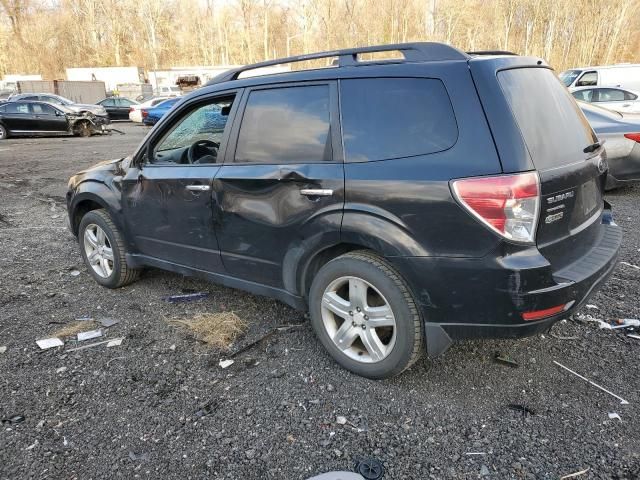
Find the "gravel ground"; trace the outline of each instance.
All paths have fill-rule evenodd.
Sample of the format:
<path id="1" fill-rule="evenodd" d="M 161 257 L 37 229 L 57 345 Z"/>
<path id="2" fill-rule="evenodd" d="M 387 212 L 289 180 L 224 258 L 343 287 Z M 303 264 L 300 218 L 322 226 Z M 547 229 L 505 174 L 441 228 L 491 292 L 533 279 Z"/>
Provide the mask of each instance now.
<path id="1" fill-rule="evenodd" d="M 127 134 L 108 137 L 13 139 L 0 142 L 0 286 L 0 346 L 8 347 L 0 356 L 0 420 L 23 414 L 25 421 L 14 424 L 4 421 L 0 433 L 0 479 L 79 479 L 116 478 L 217 479 L 303 479 L 331 470 L 351 470 L 356 459 L 368 455 L 384 461 L 386 479 L 465 478 L 555 478 L 589 468 L 580 478 L 640 478 L 640 367 L 640 342 L 619 332 L 599 330 L 596 324 L 571 320 L 557 324 L 551 333 L 515 341 L 466 342 L 455 346 L 435 361 L 422 360 L 398 378 L 377 382 L 359 378 L 341 369 L 323 352 L 303 314 L 274 301 L 151 269 L 137 283 L 116 291 L 99 287 L 85 271 L 75 240 L 64 230 L 66 180 L 71 174 L 100 160 L 129 154 L 148 129 L 125 123 L 117 126 Z M 173 318 L 189 318 L 198 313 L 232 311 L 249 323 L 249 332 L 234 345 L 237 349 L 261 337 L 276 325 L 301 325 L 275 334 L 236 357 L 233 366 L 223 370 L 217 365 L 222 355 L 167 321 Z M 83 316 L 121 320 L 107 332 L 108 338 L 125 337 L 120 347 L 101 346 L 74 352 L 55 349 L 41 352 L 34 342 Z M 621 264 L 605 287 L 590 302 L 598 307 L 585 312 L 602 319 L 639 318 L 640 270 Z M 639 187 L 627 187 L 607 196 L 625 233 L 620 260 L 640 266 Z M 555 359 L 629 401 L 628 406 L 552 364 Z M 194 303 L 168 304 L 162 297 L 191 291 L 211 292 L 208 298 Z M 519 362 L 520 368 L 510 368 L 491 361 L 497 351 Z M 523 404 L 534 412 L 533 416 L 509 409 L 508 404 Z M 347 424 L 337 424 L 336 416 L 345 416 Z M 608 418 L 615 411 L 622 420 Z"/>

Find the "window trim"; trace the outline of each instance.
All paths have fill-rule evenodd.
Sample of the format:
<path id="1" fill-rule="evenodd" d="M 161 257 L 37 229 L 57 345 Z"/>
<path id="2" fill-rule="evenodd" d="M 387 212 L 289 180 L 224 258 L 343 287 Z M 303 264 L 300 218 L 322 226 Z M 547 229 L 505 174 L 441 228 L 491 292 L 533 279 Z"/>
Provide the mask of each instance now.
<path id="1" fill-rule="evenodd" d="M 234 121 L 238 107 L 243 96 L 243 89 L 232 89 L 206 94 L 192 98 L 181 106 L 176 110 L 167 114 L 169 118 L 160 129 L 151 131 L 149 136 L 140 146 L 133 156 L 134 160 L 132 163 L 139 168 L 161 168 L 192 167 L 197 168 L 208 167 L 208 168 L 220 166 L 224 163 L 224 158 L 229 147 L 231 129 L 231 125 Z M 149 161 L 149 156 L 160 141 L 188 114 L 199 106 L 206 104 L 211 103 L 217 99 L 228 97 L 235 94 L 235 97 L 222 138 L 218 158 L 223 160 L 214 164 L 196 164 L 164 163 L 153 163 Z"/>
<path id="2" fill-rule="evenodd" d="M 274 165 L 313 164 L 318 165 L 344 163 L 344 158 L 341 137 L 341 129 L 338 102 L 338 89 L 336 80 L 314 80 L 312 81 L 304 81 L 264 84 L 246 88 L 239 104 L 237 114 L 232 127 L 231 136 L 227 149 L 223 164 L 239 166 Z M 271 90 L 298 87 L 310 87 L 313 86 L 327 86 L 329 90 L 329 121 L 332 152 L 332 161 L 292 162 L 275 162 L 271 163 L 259 162 L 236 162 L 235 159 L 240 130 L 250 95 L 252 91 Z"/>

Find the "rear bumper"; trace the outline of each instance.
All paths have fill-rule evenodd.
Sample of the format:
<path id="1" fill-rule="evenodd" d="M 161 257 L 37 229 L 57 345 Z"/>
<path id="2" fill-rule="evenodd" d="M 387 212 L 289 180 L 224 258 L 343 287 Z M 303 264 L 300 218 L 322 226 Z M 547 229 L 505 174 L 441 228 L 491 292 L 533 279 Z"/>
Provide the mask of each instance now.
<path id="1" fill-rule="evenodd" d="M 428 354 L 432 356 L 442 353 L 453 341 L 474 338 L 514 338 L 532 335 L 548 330 L 555 322 L 569 316 L 583 305 L 605 282 L 615 267 L 622 236 L 621 228 L 612 223 L 601 223 L 597 241 L 583 256 L 556 272 L 546 258 L 534 247 L 514 252 L 503 252 L 499 255 L 489 255 L 481 259 L 426 258 L 406 257 L 391 259 L 409 283 L 420 308 L 425 324 Z M 564 304 L 571 304 L 561 313 L 535 321 L 524 321 L 522 313 L 547 309 Z M 611 212 L 605 212 L 602 221 L 609 222 Z"/>

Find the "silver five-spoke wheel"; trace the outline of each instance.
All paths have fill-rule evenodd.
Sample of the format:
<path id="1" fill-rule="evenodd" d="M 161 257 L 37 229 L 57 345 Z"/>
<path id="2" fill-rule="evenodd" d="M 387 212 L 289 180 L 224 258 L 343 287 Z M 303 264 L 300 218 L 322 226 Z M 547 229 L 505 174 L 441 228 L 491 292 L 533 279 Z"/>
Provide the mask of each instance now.
<path id="1" fill-rule="evenodd" d="M 114 266 L 114 256 L 111 244 L 103 229 L 99 226 L 95 224 L 89 224 L 84 232 L 84 247 L 87 260 L 96 274 L 103 278 L 107 278 L 111 276 Z"/>
<path id="2" fill-rule="evenodd" d="M 329 337 L 333 342 L 345 355 L 358 362 L 369 363 L 379 362 L 386 358 L 392 351 L 396 340 L 396 321 L 392 310 L 386 299 L 374 286 L 362 279 L 354 276 L 344 276 L 335 280 L 328 285 L 323 294 L 321 311 L 323 324 Z"/>

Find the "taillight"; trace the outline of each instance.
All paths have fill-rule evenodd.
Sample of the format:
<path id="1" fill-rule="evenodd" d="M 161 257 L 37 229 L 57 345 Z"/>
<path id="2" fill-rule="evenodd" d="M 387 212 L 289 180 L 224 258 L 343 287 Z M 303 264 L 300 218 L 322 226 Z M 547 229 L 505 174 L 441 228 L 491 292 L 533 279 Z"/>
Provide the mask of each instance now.
<path id="1" fill-rule="evenodd" d="M 132 107 L 129 108 L 129 113 L 133 112 L 135 109 Z"/>
<path id="2" fill-rule="evenodd" d="M 145 118 L 148 116 L 148 111 L 144 110 L 142 110 L 142 117 Z"/>
<path id="3" fill-rule="evenodd" d="M 527 243 L 533 243 L 540 209 L 540 192 L 539 179 L 536 171 L 518 174 L 484 177 L 477 177 L 452 181 L 452 187 L 454 194 L 460 203 L 474 216 L 484 224 L 508 240 Z"/>
<path id="4" fill-rule="evenodd" d="M 634 141 L 640 143 L 640 133 L 628 133 L 623 136 Z"/>

